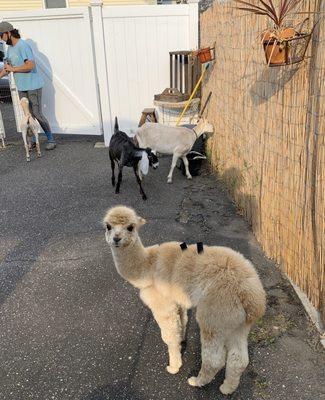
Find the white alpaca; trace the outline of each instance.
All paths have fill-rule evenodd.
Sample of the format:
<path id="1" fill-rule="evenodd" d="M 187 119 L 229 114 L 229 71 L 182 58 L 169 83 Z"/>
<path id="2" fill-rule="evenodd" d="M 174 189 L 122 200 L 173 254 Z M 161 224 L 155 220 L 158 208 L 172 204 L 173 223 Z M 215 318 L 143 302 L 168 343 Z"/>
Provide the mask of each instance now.
<path id="1" fill-rule="evenodd" d="M 137 130 L 136 139 L 140 147 L 147 148 L 147 147 L 151 148 L 154 153 L 158 152 L 164 154 L 171 154 L 173 155 L 171 167 L 167 179 L 167 183 L 172 183 L 172 179 L 173 171 L 176 165 L 178 158 L 182 158 L 185 166 L 187 179 L 193 179 L 189 171 L 189 164 L 186 156 L 191 150 L 195 141 L 204 133 L 213 133 L 213 126 L 208 121 L 201 117 L 196 126 L 192 129 L 180 126 L 175 127 L 156 123 L 146 123 Z"/>
<path id="2" fill-rule="evenodd" d="M 265 293 L 258 276 L 252 264 L 240 254 L 229 248 L 216 246 L 212 247 L 205 247 L 202 253 L 198 254 L 196 246 L 192 245 L 183 251 L 179 243 L 171 242 L 144 248 L 138 234 L 138 229 L 146 222 L 130 208 L 119 206 L 109 209 L 104 219 L 106 230 L 106 241 L 110 244 L 116 268 L 119 274 L 134 286 L 140 289 L 140 297 L 151 310 L 161 330 L 162 339 L 168 345 L 169 359 L 168 372 L 173 374 L 178 372 L 182 364 L 181 353 L 181 342 L 184 338 L 187 320 L 187 310 L 196 306 L 196 317 L 200 328 L 202 361 L 201 369 L 197 377 L 191 377 L 188 381 L 191 386 L 203 386 L 210 382 L 219 370 L 226 366 L 226 377 L 219 390 L 224 394 L 230 394 L 237 388 L 242 373 L 248 364 L 247 337 L 253 322 L 265 313 Z"/>
<path id="3" fill-rule="evenodd" d="M 30 112 L 29 105 L 29 100 L 23 96 L 20 101 L 24 114 L 21 123 L 21 127 L 22 135 L 26 153 L 26 160 L 30 162 L 30 147 L 29 138 L 35 136 L 36 143 L 37 157 L 41 157 L 41 154 L 39 140 L 39 133 L 41 129 L 39 122 L 34 118 L 32 116 Z"/>

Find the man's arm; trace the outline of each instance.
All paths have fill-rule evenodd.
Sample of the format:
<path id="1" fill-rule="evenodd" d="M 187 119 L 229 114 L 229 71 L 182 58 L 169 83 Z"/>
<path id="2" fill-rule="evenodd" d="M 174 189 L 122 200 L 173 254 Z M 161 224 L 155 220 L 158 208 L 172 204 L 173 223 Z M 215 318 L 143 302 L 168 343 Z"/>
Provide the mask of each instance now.
<path id="1" fill-rule="evenodd" d="M 5 70 L 7 73 L 12 72 L 17 73 L 26 73 L 30 72 L 35 68 L 35 64 L 34 61 L 29 60 L 25 60 L 24 64 L 20 66 L 16 66 L 14 67 L 10 65 L 6 64 L 5 65 Z"/>

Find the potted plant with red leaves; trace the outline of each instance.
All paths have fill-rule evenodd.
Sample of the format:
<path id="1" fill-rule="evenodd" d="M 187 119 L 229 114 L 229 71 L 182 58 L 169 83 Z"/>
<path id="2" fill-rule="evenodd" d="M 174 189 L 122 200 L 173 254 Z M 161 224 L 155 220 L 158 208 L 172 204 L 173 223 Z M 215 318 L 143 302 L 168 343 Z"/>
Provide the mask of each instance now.
<path id="1" fill-rule="evenodd" d="M 235 8 L 258 15 L 267 16 L 272 23 L 272 27 L 267 29 L 262 32 L 261 38 L 268 66 L 282 66 L 301 62 L 304 58 L 313 30 L 310 32 L 303 32 L 303 26 L 308 20 L 308 18 L 301 22 L 298 28 L 289 23 L 288 20 L 296 8 L 302 0 L 272 0 L 234 0 L 241 5 Z"/>

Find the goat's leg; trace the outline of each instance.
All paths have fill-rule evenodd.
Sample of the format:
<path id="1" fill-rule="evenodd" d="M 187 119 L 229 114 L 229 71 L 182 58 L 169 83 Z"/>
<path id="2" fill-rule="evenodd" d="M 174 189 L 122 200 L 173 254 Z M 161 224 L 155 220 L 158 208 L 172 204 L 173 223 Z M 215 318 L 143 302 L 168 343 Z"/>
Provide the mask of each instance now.
<path id="1" fill-rule="evenodd" d="M 112 185 L 114 188 L 115 184 L 115 162 L 113 157 L 110 152 L 109 154 L 111 163 L 112 176 L 111 179 Z"/>
<path id="2" fill-rule="evenodd" d="M 119 167 L 118 180 L 116 186 L 115 193 L 118 194 L 120 190 L 120 186 L 122 181 L 122 174 L 123 166 L 122 162 L 120 162 Z"/>
<path id="3" fill-rule="evenodd" d="M 41 153 L 39 139 L 39 134 L 37 133 L 35 133 L 36 147 L 37 153 L 37 157 L 39 158 L 41 157 Z"/>
<path id="4" fill-rule="evenodd" d="M 140 192 L 142 196 L 143 200 L 147 200 L 147 197 L 142 187 L 141 180 L 138 174 L 137 167 L 138 169 L 137 165 L 134 165 L 133 167 L 136 178 L 140 188 Z"/>
<path id="5" fill-rule="evenodd" d="M 187 179 L 192 179 L 192 177 L 189 170 L 189 162 L 186 156 L 183 156 L 182 159 L 184 163 L 185 167 L 185 168 Z"/>
<path id="6" fill-rule="evenodd" d="M 167 178 L 167 183 L 172 183 L 172 179 L 173 171 L 176 165 L 176 163 L 179 157 L 179 154 L 178 153 L 174 153 L 173 155 L 171 167 Z"/>
<path id="7" fill-rule="evenodd" d="M 27 129 L 22 129 L 22 136 L 24 144 L 26 155 L 26 161 L 28 162 L 30 161 L 30 157 L 29 146 L 27 140 Z"/>
<path id="8" fill-rule="evenodd" d="M 141 181 L 143 180 L 143 179 L 140 167 L 140 163 L 138 163 L 137 170 L 138 175 Z"/>

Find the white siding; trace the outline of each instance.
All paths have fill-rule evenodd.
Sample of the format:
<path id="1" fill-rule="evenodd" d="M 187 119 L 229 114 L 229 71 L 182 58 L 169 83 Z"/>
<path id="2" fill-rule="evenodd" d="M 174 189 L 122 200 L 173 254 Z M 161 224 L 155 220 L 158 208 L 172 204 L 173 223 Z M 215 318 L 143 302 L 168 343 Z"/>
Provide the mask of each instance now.
<path id="1" fill-rule="evenodd" d="M 39 9 L 43 8 L 43 1 L 41 0 L 0 0 L 0 11 L 9 11 L 22 10 Z"/>

